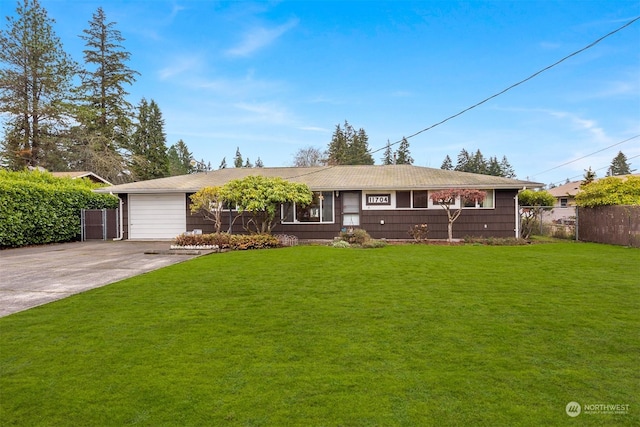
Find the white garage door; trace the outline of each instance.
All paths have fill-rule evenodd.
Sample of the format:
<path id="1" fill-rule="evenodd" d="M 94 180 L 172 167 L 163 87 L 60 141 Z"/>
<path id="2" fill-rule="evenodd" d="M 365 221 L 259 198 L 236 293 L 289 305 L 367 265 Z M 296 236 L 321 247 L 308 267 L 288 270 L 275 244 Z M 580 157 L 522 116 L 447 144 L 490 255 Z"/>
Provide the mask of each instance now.
<path id="1" fill-rule="evenodd" d="M 167 194 L 155 195 L 147 194 L 143 195 L 137 194 L 129 194 L 129 239 L 172 239 L 186 231 L 186 196 L 183 192 L 182 194 Z"/>

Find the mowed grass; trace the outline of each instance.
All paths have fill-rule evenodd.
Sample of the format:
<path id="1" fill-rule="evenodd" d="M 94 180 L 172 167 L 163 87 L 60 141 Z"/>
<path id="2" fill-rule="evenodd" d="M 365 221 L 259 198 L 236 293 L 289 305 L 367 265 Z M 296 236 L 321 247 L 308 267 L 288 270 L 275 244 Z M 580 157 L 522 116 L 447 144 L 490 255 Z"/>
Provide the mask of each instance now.
<path id="1" fill-rule="evenodd" d="M 387 426 L 640 425 L 640 250 L 603 245 L 562 243 L 513 247 L 396 245 L 374 250 L 341 249 L 313 246 L 209 255 L 0 319 L 0 424 L 34 426 L 180 425 L 245 426 Z M 564 407 L 573 400 L 585 404 L 629 404 L 627 414 L 582 414 L 575 418 L 568 417 Z"/>

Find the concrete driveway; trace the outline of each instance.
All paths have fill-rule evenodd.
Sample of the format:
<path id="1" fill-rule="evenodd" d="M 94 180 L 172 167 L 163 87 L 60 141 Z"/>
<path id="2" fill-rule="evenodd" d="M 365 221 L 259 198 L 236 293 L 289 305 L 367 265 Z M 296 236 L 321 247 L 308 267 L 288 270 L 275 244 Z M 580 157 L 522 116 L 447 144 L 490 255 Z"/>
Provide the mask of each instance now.
<path id="1" fill-rule="evenodd" d="M 187 260 L 209 252 L 189 251 L 169 251 L 170 242 L 104 241 L 89 241 L 0 250 L 0 317 L 21 311 L 91 289 Z"/>

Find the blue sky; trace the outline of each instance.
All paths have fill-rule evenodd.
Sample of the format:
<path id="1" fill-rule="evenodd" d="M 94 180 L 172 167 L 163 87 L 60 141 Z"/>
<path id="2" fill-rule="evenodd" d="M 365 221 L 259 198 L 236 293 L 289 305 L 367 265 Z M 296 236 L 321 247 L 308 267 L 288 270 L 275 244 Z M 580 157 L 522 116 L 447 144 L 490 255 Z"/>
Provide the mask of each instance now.
<path id="1" fill-rule="evenodd" d="M 163 114 L 168 146 L 182 138 L 197 159 L 204 159 L 216 169 L 224 156 L 231 165 L 237 148 L 253 162 L 259 157 L 266 166 L 290 166 L 297 150 L 310 146 L 325 149 L 337 124 L 348 123 L 367 132 L 377 165 L 385 145 L 426 128 L 510 86 L 640 16 L 640 1 L 442 1 L 346 2 L 342 1 L 222 2 L 200 0 L 146 1 L 40 0 L 56 23 L 54 28 L 66 51 L 81 63 L 83 42 L 79 37 L 99 5 L 126 40 L 122 44 L 133 55 L 129 66 L 142 74 L 129 90 L 131 103 L 138 104 L 142 97 L 156 100 Z M 414 164 L 438 168 L 447 154 L 454 160 L 461 149 L 480 150 L 486 156 L 507 156 L 519 178 L 546 183 L 563 183 L 566 178 L 579 179 L 590 165 L 601 177 L 619 149 L 626 154 L 633 168 L 640 169 L 640 137 L 618 144 L 640 134 L 640 20 L 589 49 L 487 103 L 409 140 Z M 0 0 L 1 16 L 14 14 L 15 2 Z M 562 166 L 558 166 L 584 156 L 588 157 Z"/>

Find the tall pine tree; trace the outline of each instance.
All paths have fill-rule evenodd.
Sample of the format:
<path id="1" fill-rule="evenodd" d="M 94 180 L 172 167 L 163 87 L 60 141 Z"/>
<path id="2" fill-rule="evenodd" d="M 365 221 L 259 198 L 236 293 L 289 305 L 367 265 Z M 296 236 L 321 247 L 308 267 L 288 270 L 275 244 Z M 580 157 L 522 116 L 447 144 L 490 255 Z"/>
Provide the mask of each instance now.
<path id="1" fill-rule="evenodd" d="M 54 170 L 67 167 L 61 160 L 58 133 L 70 115 L 72 80 L 78 65 L 66 54 L 60 41 L 53 29 L 54 20 L 50 18 L 38 0 L 22 0 L 16 8 L 17 17 L 7 17 L 6 30 L 0 30 L 0 112 L 7 117 L 2 147 L 7 166 L 13 169 L 19 169 L 28 166 L 40 166 Z"/>
<path id="2" fill-rule="evenodd" d="M 365 131 L 361 128 L 356 132 L 354 128 L 345 120 L 344 129 L 338 124 L 327 149 L 328 160 L 328 164 L 333 165 L 373 165 L 374 161 L 368 145 L 368 137 Z"/>
<path id="3" fill-rule="evenodd" d="M 404 137 L 403 137 L 397 151 L 396 150 L 395 163 L 398 164 L 413 164 L 414 160 L 410 155 L 409 144 L 408 140 Z"/>
<path id="4" fill-rule="evenodd" d="M 108 22 L 103 10 L 100 6 L 93 15 L 88 29 L 83 30 L 84 35 L 79 36 L 86 42 L 84 53 L 85 64 L 89 67 L 82 72 L 82 82 L 80 89 L 83 105 L 86 110 L 85 124 L 93 131 L 105 136 L 105 143 L 117 149 L 125 146 L 129 137 L 134 107 L 125 99 L 128 94 L 124 85 L 132 85 L 139 73 L 128 67 L 126 63 L 130 58 L 130 53 L 125 50 L 121 44 L 124 40 L 119 31 L 115 29 L 115 22 Z"/>
<path id="5" fill-rule="evenodd" d="M 88 27 L 80 37 L 85 41 L 84 57 L 85 69 L 81 71 L 81 84 L 77 91 L 80 103 L 78 107 L 77 119 L 80 124 L 74 133 L 71 142 L 75 156 L 75 163 L 72 167 L 76 169 L 91 170 L 118 183 L 126 164 L 123 151 L 129 144 L 133 127 L 134 108 L 126 98 L 128 94 L 124 85 L 132 85 L 139 73 L 129 68 L 126 64 L 131 55 L 122 46 L 123 38 L 113 22 L 108 22 L 101 6 L 93 15 Z"/>
<path id="6" fill-rule="evenodd" d="M 192 173 L 194 169 L 191 164 L 192 158 L 192 153 L 189 151 L 187 146 L 181 138 L 177 143 L 172 145 L 167 152 L 169 164 L 169 176 L 183 175 Z"/>
<path id="7" fill-rule="evenodd" d="M 237 168 L 242 168 L 243 166 L 243 159 L 239 149 L 239 147 L 237 147 L 236 153 L 234 159 L 234 167 Z"/>
<path id="8" fill-rule="evenodd" d="M 394 164 L 393 152 L 392 150 L 390 141 L 388 139 L 383 155 L 382 160 L 382 164 L 385 165 L 390 165 Z"/>
<path id="9" fill-rule="evenodd" d="M 159 108 L 153 99 L 149 104 L 143 97 L 138 109 L 138 122 L 132 139 L 131 150 L 133 155 L 131 168 L 137 180 L 146 180 L 165 177 L 169 175 L 169 163 L 166 144 L 166 137 L 164 131 L 164 122 Z"/>
<path id="10" fill-rule="evenodd" d="M 452 160 L 449 156 L 450 155 L 446 155 L 445 159 L 444 159 L 442 164 L 440 168 L 444 170 L 452 170 L 454 169 L 453 165 Z"/>
<path id="11" fill-rule="evenodd" d="M 607 173 L 608 176 L 615 176 L 631 174 L 631 169 L 628 163 L 626 155 L 620 151 L 612 161 Z"/>

